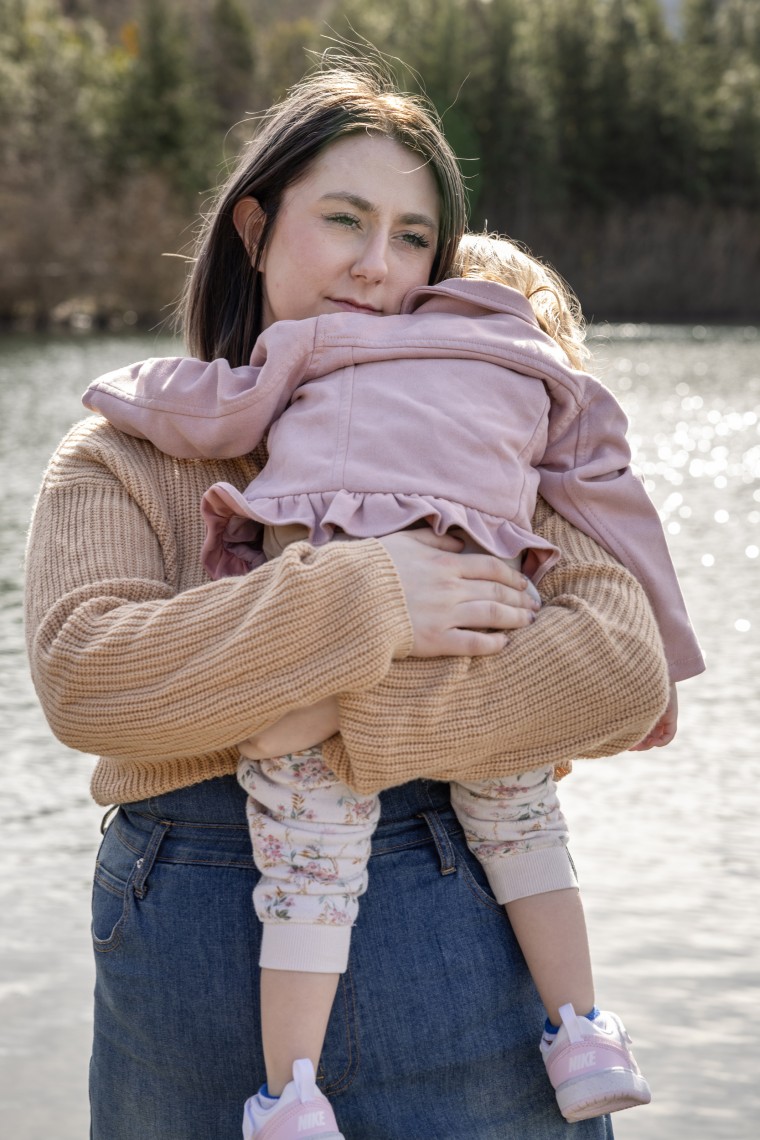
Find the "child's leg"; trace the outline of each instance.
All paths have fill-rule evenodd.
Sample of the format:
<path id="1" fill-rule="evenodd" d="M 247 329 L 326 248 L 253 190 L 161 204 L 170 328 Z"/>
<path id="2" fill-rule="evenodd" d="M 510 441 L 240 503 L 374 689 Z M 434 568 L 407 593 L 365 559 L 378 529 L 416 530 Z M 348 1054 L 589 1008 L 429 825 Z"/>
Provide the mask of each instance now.
<path id="1" fill-rule="evenodd" d="M 552 766 L 497 780 L 452 785 L 452 802 L 464 830 L 469 847 L 482 864 L 497 900 L 504 905 L 551 1023 L 560 1025 L 559 1007 L 569 1001 L 580 1014 L 591 1011 L 594 1005 L 594 991 L 585 920 L 575 877 L 566 849 L 567 827 L 559 806 Z"/>
<path id="2" fill-rule="evenodd" d="M 567 888 L 514 900 L 505 904 L 508 916 L 550 1021 L 555 1027 L 561 1024 L 559 1008 L 569 1002 L 582 1015 L 594 1009 L 594 988 L 584 915 L 578 888 Z"/>
<path id="3" fill-rule="evenodd" d="M 452 786 L 452 800 L 471 849 L 481 861 L 497 900 L 504 904 L 553 1027 L 547 1025 L 539 1047 L 562 1114 L 570 1123 L 650 1102 L 651 1093 L 630 1048 L 630 1039 L 619 1017 L 595 1009 L 593 983 L 584 916 L 574 874 L 565 848 L 568 832 L 558 803 L 552 767 L 502 780 Z"/>
<path id="4" fill-rule="evenodd" d="M 261 762 L 241 760 L 237 778 L 249 794 L 247 809 L 255 860 L 262 875 L 254 891 L 254 906 L 264 926 L 261 955 L 262 1032 L 269 1092 L 276 1097 L 291 1079 L 294 1061 L 309 1058 L 316 1070 L 339 977 L 347 966 L 351 927 L 358 911 L 358 898 L 366 888 L 371 838 L 379 818 L 379 798 L 359 796 L 339 782 L 323 761 L 319 747 Z"/>
<path id="5" fill-rule="evenodd" d="M 296 1060 L 308 1059 L 317 1070 L 340 974 L 285 971 L 261 968 L 261 1030 L 267 1078 L 267 1092 L 277 1098 L 292 1078 L 293 1065 Z"/>

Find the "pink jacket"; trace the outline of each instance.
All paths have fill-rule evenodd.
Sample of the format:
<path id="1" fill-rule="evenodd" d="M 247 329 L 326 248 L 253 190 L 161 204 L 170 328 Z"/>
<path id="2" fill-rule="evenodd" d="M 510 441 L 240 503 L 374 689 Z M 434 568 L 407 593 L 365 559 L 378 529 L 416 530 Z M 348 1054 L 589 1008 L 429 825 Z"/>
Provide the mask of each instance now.
<path id="1" fill-rule="evenodd" d="M 251 451 L 268 432 L 268 464 L 243 494 L 226 482 L 212 486 L 201 504 L 209 531 L 203 557 L 212 576 L 244 572 L 260 560 L 262 526 L 305 525 L 313 544 L 328 542 L 336 527 L 355 538 L 382 535 L 425 519 L 439 534 L 458 526 L 489 552 L 508 558 L 525 555 L 525 569 L 538 582 L 561 553 L 530 530 L 537 494 L 626 565 L 647 590 L 660 626 L 673 681 L 702 672 L 704 662 L 686 611 L 657 512 L 630 466 L 626 416 L 610 392 L 590 375 L 571 368 L 558 345 L 540 330 L 526 297 L 508 287 L 485 281 L 453 280 L 411 291 L 399 316 L 383 317 L 338 313 L 272 324 L 257 341 L 248 366 L 232 369 L 225 360 L 152 359 L 103 376 L 89 387 L 83 402 L 129 434 L 148 439 L 165 452 L 183 458 L 233 457 Z"/>

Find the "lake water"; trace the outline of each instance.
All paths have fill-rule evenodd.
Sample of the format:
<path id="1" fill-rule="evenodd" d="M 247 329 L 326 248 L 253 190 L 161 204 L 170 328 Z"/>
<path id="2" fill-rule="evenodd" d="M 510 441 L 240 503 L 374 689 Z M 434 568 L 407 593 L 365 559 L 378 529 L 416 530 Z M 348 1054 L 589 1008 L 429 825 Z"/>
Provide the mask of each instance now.
<path id="1" fill-rule="evenodd" d="M 578 764 L 562 788 L 589 919 L 599 1002 L 621 1012 L 635 1039 L 637 1055 L 653 1086 L 653 1105 L 615 1117 L 617 1140 L 750 1140 L 760 1117 L 760 1072 L 751 1034 L 760 1014 L 760 855 L 757 823 L 760 768 L 760 330 L 622 325 L 594 330 L 594 369 L 616 392 L 629 413 L 635 454 L 665 523 L 689 607 L 708 657 L 708 673 L 680 686 L 681 718 L 677 740 L 666 750 Z M 3 1135 L 24 1140 L 54 1133 L 58 1140 L 83 1140 L 88 1135 L 86 1081 L 93 974 L 88 931 L 90 877 L 102 813 L 87 796 L 92 759 L 71 752 L 51 738 L 27 675 L 21 624 L 22 551 L 30 507 L 47 458 L 61 435 L 80 415 L 79 395 L 90 378 L 129 360 L 172 352 L 171 342 L 147 337 L 38 339 L 13 336 L 0 340 L 0 730 L 7 747 L 0 770 L 0 1113 Z"/>

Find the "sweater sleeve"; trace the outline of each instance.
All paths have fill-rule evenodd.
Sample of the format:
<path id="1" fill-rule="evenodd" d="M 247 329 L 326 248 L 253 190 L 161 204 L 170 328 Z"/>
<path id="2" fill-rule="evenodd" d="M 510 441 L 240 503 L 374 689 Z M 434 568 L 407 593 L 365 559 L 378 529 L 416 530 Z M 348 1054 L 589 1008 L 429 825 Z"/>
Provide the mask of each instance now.
<path id="1" fill-rule="evenodd" d="M 63 443 L 48 470 L 36 505 L 27 548 L 26 634 L 34 684 L 51 728 L 64 743 L 80 751 L 150 763 L 223 751 L 289 711 L 343 690 L 378 684 L 396 652 L 409 651 L 411 632 L 403 592 L 391 560 L 377 541 L 333 545 L 317 551 L 302 543 L 293 545 L 278 559 L 240 578 L 204 583 L 198 555 L 202 531 L 196 505 L 202 491 L 217 474 L 230 474 L 230 466 L 180 463 L 160 454 L 147 443 L 121 436 L 99 420 L 99 426 L 82 425 Z"/>
<path id="2" fill-rule="evenodd" d="M 544 606 L 533 625 L 512 635 L 504 651 L 489 657 L 397 661 L 373 690 L 340 695 L 341 734 L 324 743 L 327 760 L 342 779 L 365 794 L 418 777 L 467 780 L 492 778 L 548 763 L 561 766 L 576 757 L 609 755 L 625 750 L 644 737 L 668 704 L 669 682 L 661 641 L 648 600 L 636 579 L 597 544 L 539 501 L 534 524 L 536 531 L 561 548 L 564 556 L 540 583 Z"/>

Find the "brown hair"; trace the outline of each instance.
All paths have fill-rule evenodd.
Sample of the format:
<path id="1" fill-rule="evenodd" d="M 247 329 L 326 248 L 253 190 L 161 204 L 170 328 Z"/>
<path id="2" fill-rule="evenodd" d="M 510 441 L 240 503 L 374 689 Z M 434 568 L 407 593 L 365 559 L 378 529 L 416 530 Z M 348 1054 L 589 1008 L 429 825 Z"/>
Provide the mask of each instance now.
<path id="1" fill-rule="evenodd" d="M 217 192 L 197 239 L 196 257 L 176 314 L 191 354 L 205 360 L 224 357 L 235 367 L 247 363 L 254 343 L 261 330 L 263 298 L 258 264 L 274 225 L 284 190 L 305 175 L 317 155 L 330 143 L 353 132 L 368 131 L 391 138 L 418 154 L 430 166 L 440 194 L 441 218 L 437 249 L 431 272 L 431 283 L 448 275 L 467 219 L 462 178 L 455 156 L 446 141 L 436 111 L 420 96 L 399 92 L 380 61 L 343 59 L 339 67 L 324 65 L 294 86 L 283 100 L 264 114 L 261 128 L 245 148 L 236 169 Z M 233 224 L 234 206 L 247 195 L 257 199 L 265 215 L 253 262 Z"/>
<path id="2" fill-rule="evenodd" d="M 557 272 L 531 255 L 526 248 L 508 238 L 486 232 L 478 234 L 468 234 L 462 238 L 452 270 L 451 276 L 492 280 L 516 289 L 528 299 L 541 329 L 558 343 L 574 367 L 582 369 L 590 354 L 585 344 L 585 322 L 578 299 Z"/>

